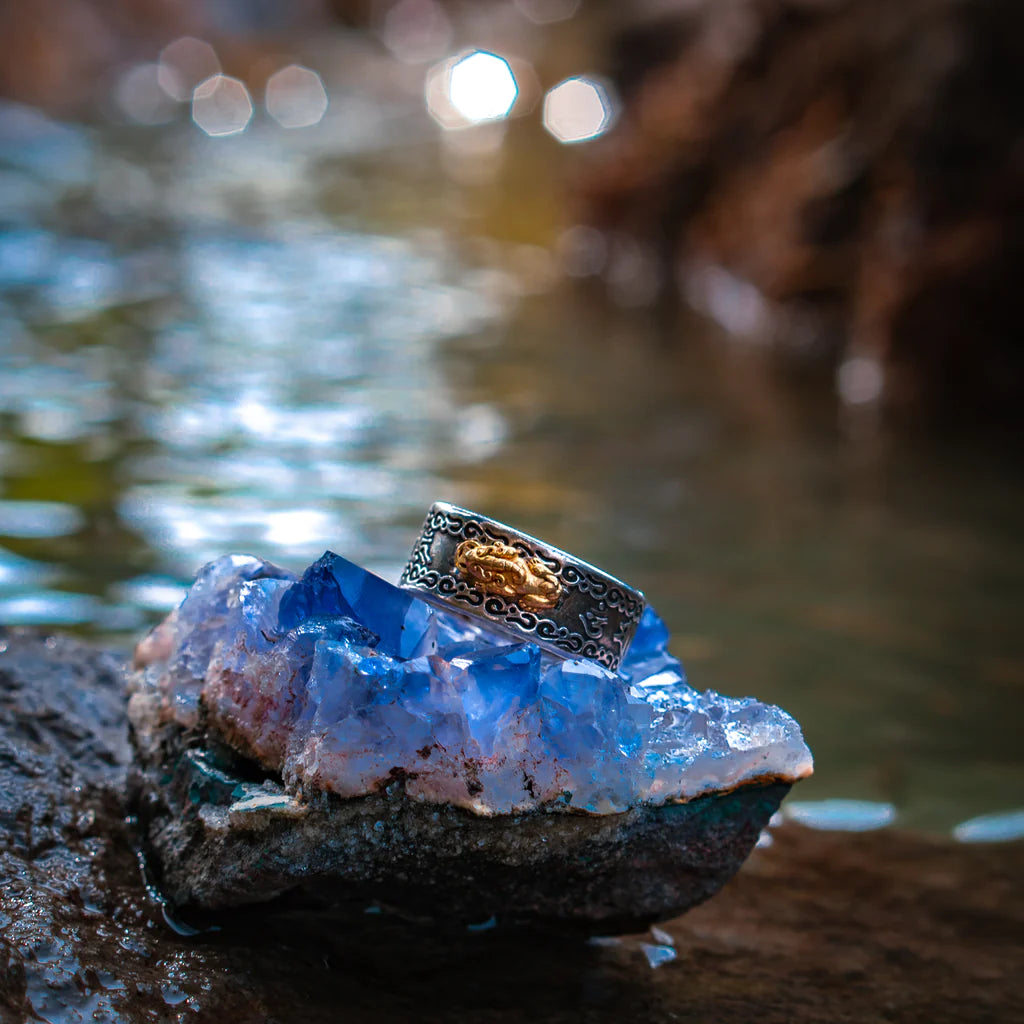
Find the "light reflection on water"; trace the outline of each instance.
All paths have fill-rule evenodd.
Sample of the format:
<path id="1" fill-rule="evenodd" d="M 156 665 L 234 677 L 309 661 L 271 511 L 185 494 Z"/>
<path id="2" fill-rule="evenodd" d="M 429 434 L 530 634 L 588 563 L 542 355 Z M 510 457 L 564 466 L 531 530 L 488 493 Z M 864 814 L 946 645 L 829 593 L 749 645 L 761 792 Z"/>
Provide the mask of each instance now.
<path id="1" fill-rule="evenodd" d="M 157 329 L 147 367 L 148 400 L 140 411 L 140 426 L 147 437 L 160 440 L 159 450 L 130 461 L 130 473 L 139 483 L 122 494 L 121 518 L 156 547 L 190 557 L 212 557 L 232 542 L 283 560 L 311 559 L 330 541 L 341 547 L 359 543 L 340 515 L 337 502 L 378 503 L 390 513 L 402 506 L 421 508 L 426 492 L 409 484 L 409 470 L 430 463 L 433 451 L 457 447 L 458 406 L 439 367 L 435 349 L 440 339 L 472 331 L 498 315 L 499 309 L 483 296 L 448 279 L 445 267 L 393 238 L 315 233 L 293 226 L 281 239 L 186 239 L 180 253 L 184 299 L 189 315 Z M 390 557 L 387 551 L 372 551 L 370 557 Z"/>
<path id="2" fill-rule="evenodd" d="M 626 313 L 557 283 L 559 258 L 581 279 L 626 252 L 621 239 L 599 253 L 579 232 L 554 255 L 553 187 L 527 163 L 501 165 L 532 185 L 514 212 L 503 210 L 508 179 L 466 190 L 440 180 L 453 151 L 424 142 L 420 124 L 370 116 L 367 106 L 333 97 L 326 118 L 314 129 L 213 140 L 182 124 L 142 145 L 134 135 L 67 128 L 15 107 L 0 110 L 0 622 L 65 625 L 124 641 L 172 607 L 198 564 L 228 550 L 249 550 L 298 568 L 329 546 L 394 579 L 428 503 L 442 497 L 483 509 L 608 567 L 645 590 L 668 620 L 695 685 L 781 702 L 803 722 L 819 768 L 800 797 L 869 799 L 896 805 L 901 822 L 946 829 L 972 815 L 1018 805 L 1024 771 L 1014 720 L 1021 710 L 1021 647 L 1016 612 L 1024 555 L 1013 509 L 1020 482 L 976 454 L 851 446 L 836 432 L 834 415 L 779 387 L 760 355 L 689 323 L 669 347 L 640 301 L 645 274 L 621 275 Z"/>
<path id="3" fill-rule="evenodd" d="M 249 549 L 294 566 L 310 560 L 330 544 L 391 571 L 404 557 L 409 536 L 390 531 L 394 518 L 415 519 L 441 486 L 425 469 L 448 458 L 461 464 L 489 456 L 505 435 L 502 415 L 490 403 L 461 401 L 453 392 L 436 352 L 444 338 L 479 333 L 503 314 L 499 273 L 461 267 L 447 243 L 432 235 L 427 246 L 400 237 L 340 230 L 307 209 L 253 229 L 230 214 L 232 168 L 184 157 L 180 175 L 196 193 L 195 204 L 179 198 L 155 239 L 146 233 L 126 246 L 60 229 L 30 208 L 0 236 L 0 400 L 4 486 L 0 506 L 0 619 L 10 623 L 91 624 L 102 630 L 136 629 L 172 604 L 196 565 L 228 549 Z M 92 203 L 101 208 L 104 234 L 115 239 L 139 212 L 106 185 L 112 163 L 121 178 L 152 183 L 162 171 L 143 158 L 130 167 L 77 131 L 12 106 L 10 134 L 47 152 L 86 153 L 99 169 Z M 302 158 L 292 171 L 276 166 L 284 186 L 270 202 L 291 202 L 303 183 Z M 266 157 L 252 169 L 254 185 L 267 190 Z M 35 167 L 14 149 L 14 166 L 35 180 Z M 41 589 L 56 577 L 63 590 Z M 50 183 L 57 199 L 64 184 Z"/>
<path id="4" fill-rule="evenodd" d="M 1024 839 L 1024 810 L 1018 809 L 1010 811 L 979 816 L 961 823 L 953 830 L 954 838 L 961 842 L 976 843 L 1004 842 Z"/>
<path id="5" fill-rule="evenodd" d="M 897 813 L 894 805 L 873 801 L 833 799 L 810 801 L 790 800 L 784 803 L 783 817 L 808 827 L 828 831 L 844 831 L 857 832 L 872 831 L 890 826 L 897 820 Z"/>

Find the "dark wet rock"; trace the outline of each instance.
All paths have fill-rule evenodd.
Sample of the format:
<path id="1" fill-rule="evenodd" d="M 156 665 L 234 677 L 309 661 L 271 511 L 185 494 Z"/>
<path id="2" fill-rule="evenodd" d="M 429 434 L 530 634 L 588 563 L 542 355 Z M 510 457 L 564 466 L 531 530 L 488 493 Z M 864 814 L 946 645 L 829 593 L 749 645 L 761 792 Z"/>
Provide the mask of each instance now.
<path id="1" fill-rule="evenodd" d="M 596 816 L 536 812 L 485 818 L 455 807 L 414 802 L 397 783 L 392 792 L 345 800 L 326 795 L 300 805 L 273 780 L 258 784 L 211 765 L 208 754 L 178 748 L 173 768 L 166 760 L 150 766 L 145 775 L 144 828 L 163 871 L 160 884 L 183 912 L 238 906 L 286 895 L 308 907 L 323 906 L 361 916 L 371 904 L 405 916 L 468 925 L 494 919 L 499 923 L 574 927 L 591 932 L 630 930 L 679 913 L 712 895 L 735 873 L 790 786 L 786 784 L 757 785 L 683 804 L 636 808 L 623 814 Z"/>
<path id="2" fill-rule="evenodd" d="M 115 943 L 119 927 L 111 921 L 113 887 L 106 878 L 106 855 L 118 844 L 126 851 L 130 871 L 134 860 L 131 841 L 123 822 L 126 767 L 131 757 L 125 728 L 123 678 L 120 659 L 62 637 L 42 640 L 29 634 L 0 630 L 0 936 L 0 990 L 8 1007 L 30 1007 L 44 1019 L 86 1019 L 111 1007 L 99 975 L 88 985 L 80 958 L 82 937 L 102 934 Z"/>
<path id="3" fill-rule="evenodd" d="M 889 1020 L 926 1023 L 1019 1020 L 1019 979 L 1024 971 L 1024 909 L 1019 882 L 1024 863 L 1024 843 L 965 847 L 893 833 L 828 835 L 785 825 L 714 900 L 663 927 L 676 944 L 677 959 L 652 972 L 638 942 L 590 946 L 576 939 L 498 930 L 441 932 L 382 913 L 365 914 L 356 925 L 293 905 L 218 916 L 219 931 L 188 937 L 171 930 L 143 883 L 124 801 L 126 742 L 118 659 L 66 638 L 50 639 L 0 629 L 0 1021 L 230 1021 L 234 1024 L 357 1022 L 422 1021 L 662 1021 L 776 1022 Z"/>

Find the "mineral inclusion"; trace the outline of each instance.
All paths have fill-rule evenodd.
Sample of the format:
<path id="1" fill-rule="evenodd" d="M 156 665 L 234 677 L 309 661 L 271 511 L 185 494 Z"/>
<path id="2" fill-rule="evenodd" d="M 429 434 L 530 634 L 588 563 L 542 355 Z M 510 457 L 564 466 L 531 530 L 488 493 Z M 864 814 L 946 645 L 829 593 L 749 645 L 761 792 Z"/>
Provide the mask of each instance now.
<path id="1" fill-rule="evenodd" d="M 132 700 L 159 704 L 161 719 L 189 730 L 203 723 L 240 752 L 281 777 L 287 790 L 300 795 L 324 791 L 344 798 L 368 795 L 399 781 L 412 799 L 454 805 L 487 817 L 542 808 L 609 815 L 642 804 L 666 804 L 769 780 L 795 781 L 812 773 L 812 758 L 795 721 L 778 707 L 691 689 L 679 661 L 667 652 L 668 630 L 649 606 L 617 674 L 588 661 L 563 660 L 400 589 L 329 551 L 299 576 L 252 556 L 227 555 L 203 567 L 182 604 L 140 647 L 136 658 L 144 669 Z"/>

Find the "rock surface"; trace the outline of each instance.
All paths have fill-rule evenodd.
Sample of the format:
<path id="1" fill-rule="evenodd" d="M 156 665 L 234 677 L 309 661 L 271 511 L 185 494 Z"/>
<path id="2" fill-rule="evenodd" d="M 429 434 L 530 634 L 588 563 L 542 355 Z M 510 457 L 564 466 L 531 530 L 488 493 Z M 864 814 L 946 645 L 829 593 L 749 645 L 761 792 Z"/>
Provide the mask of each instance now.
<path id="1" fill-rule="evenodd" d="M 468 926 L 485 922 L 598 931 L 626 931 L 681 912 L 711 896 L 736 872 L 789 788 L 788 784 L 756 785 L 682 804 L 638 808 L 615 815 L 594 816 L 536 813 L 483 818 L 454 807 L 437 807 L 411 800 L 401 791 L 344 800 L 328 795 L 299 805 L 275 783 L 253 783 L 203 763 L 196 754 L 182 758 L 169 786 L 156 772 L 146 775 L 143 825 L 160 870 L 160 887 L 183 912 L 228 908 L 283 898 L 356 919 L 372 906 L 409 918 L 419 917 Z"/>
<path id="2" fill-rule="evenodd" d="M 220 931 L 187 938 L 173 931 L 144 885 L 123 803 L 126 757 L 119 660 L 73 641 L 0 631 L 0 1021 L 231 1021 L 235 1024 L 336 1022 L 341 1007 L 347 1021 L 514 1022 L 715 1020 L 727 1024 L 883 1020 L 928 1023 L 1020 1020 L 1019 979 L 1024 971 L 1023 843 L 965 847 L 888 832 L 837 836 L 784 825 L 716 899 L 663 927 L 676 944 L 677 957 L 653 972 L 636 942 L 594 947 L 577 940 L 491 931 L 438 934 L 381 914 L 368 914 L 359 929 L 283 906 L 274 915 L 223 915 Z"/>

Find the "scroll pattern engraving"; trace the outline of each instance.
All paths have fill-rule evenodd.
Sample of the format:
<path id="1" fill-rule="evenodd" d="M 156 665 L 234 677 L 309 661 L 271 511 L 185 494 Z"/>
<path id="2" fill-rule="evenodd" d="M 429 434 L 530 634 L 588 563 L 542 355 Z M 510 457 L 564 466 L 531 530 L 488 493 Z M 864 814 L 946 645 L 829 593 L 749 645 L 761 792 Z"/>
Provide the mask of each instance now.
<path id="1" fill-rule="evenodd" d="M 563 560 L 547 549 L 535 546 L 490 524 L 453 510 L 435 508 L 431 512 L 400 581 L 404 585 L 431 592 L 457 607 L 462 607 L 546 645 L 555 647 L 571 656 L 589 658 L 613 670 L 617 667 L 645 608 L 642 598 L 579 566 Z M 544 607 L 524 607 L 515 600 L 493 593 L 485 593 L 455 569 L 454 565 L 435 566 L 432 551 L 438 533 L 447 535 L 459 543 L 475 541 L 483 545 L 500 545 L 515 549 L 524 560 L 534 560 L 557 580 L 562 596 L 575 592 L 587 595 L 593 602 L 572 622 L 538 614 Z M 608 622 L 616 622 L 613 631 L 605 633 Z M 555 611 L 565 606 L 565 601 L 559 601 Z"/>

